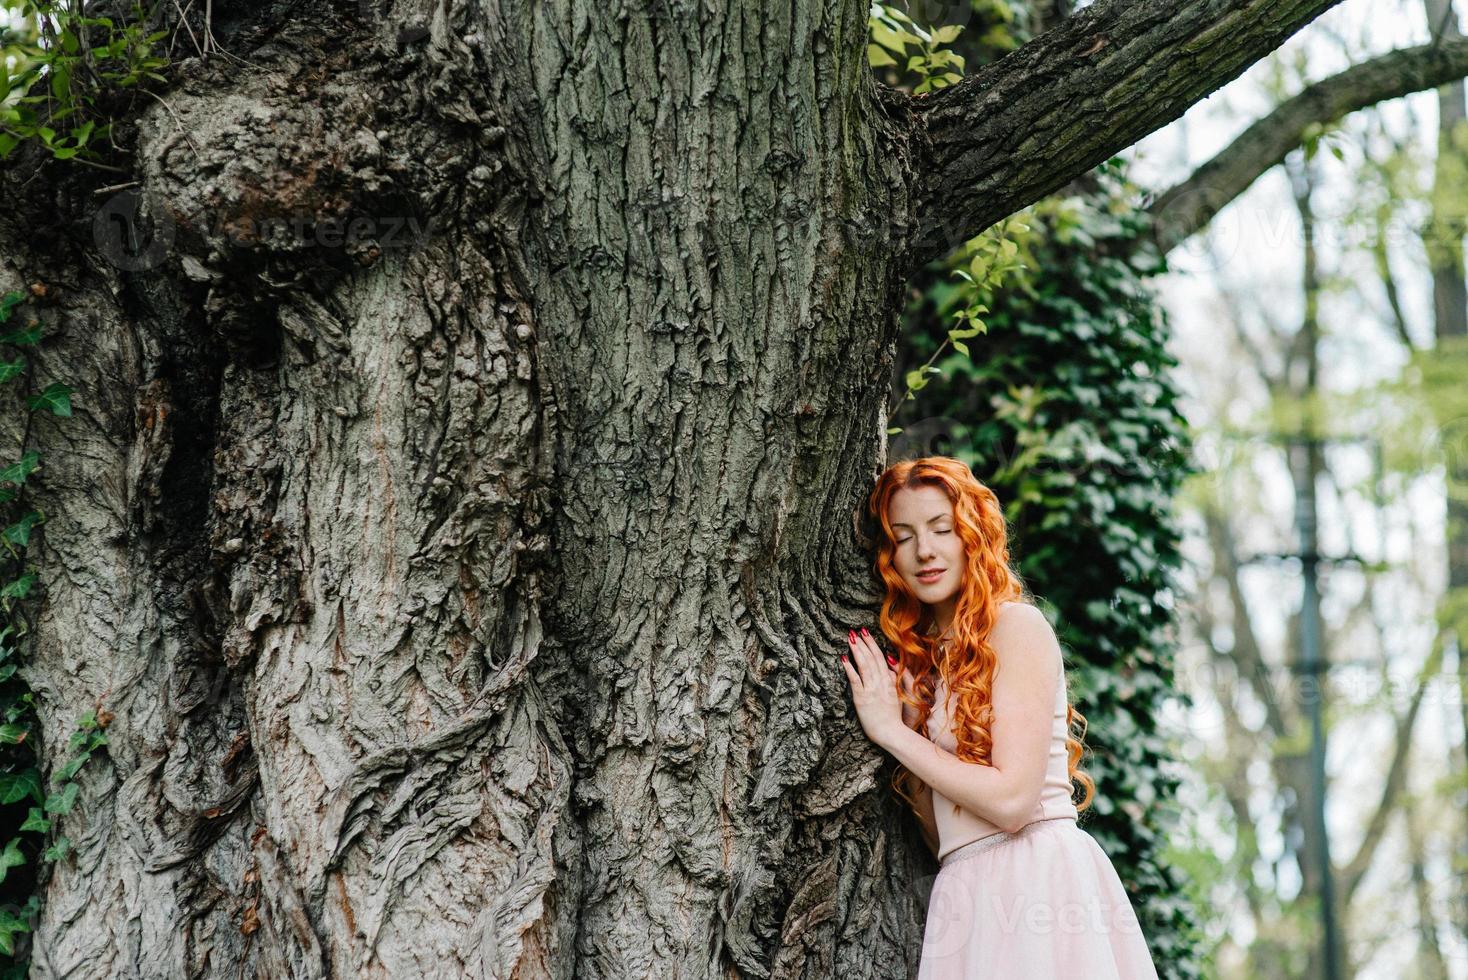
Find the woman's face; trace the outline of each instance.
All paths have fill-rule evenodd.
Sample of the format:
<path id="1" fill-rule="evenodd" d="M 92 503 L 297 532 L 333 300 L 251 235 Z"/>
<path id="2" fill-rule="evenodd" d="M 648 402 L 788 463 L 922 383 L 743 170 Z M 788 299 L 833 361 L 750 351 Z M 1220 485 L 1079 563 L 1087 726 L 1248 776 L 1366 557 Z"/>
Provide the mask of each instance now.
<path id="1" fill-rule="evenodd" d="M 889 506 L 888 516 L 895 535 L 894 565 L 900 575 L 922 602 L 944 609 L 948 615 L 939 615 L 940 626 L 949 622 L 962 583 L 964 548 L 957 533 L 952 504 L 943 490 L 929 484 L 914 488 L 901 488 L 894 494 Z M 936 569 L 937 575 L 920 577 L 921 572 Z"/>

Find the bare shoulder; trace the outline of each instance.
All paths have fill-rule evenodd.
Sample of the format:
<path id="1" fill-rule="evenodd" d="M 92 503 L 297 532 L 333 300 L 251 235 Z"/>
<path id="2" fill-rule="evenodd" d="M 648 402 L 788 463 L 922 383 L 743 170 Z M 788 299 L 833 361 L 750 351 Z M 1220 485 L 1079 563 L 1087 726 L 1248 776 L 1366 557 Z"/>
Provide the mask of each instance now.
<path id="1" fill-rule="evenodd" d="M 1000 660 L 1006 659 L 1006 654 L 1018 654 L 1028 662 L 1043 662 L 1054 668 L 1061 664 L 1061 652 L 1054 630 L 1042 611 L 1034 605 L 1023 602 L 1007 602 L 1001 606 L 989 640 Z"/>
<path id="2" fill-rule="evenodd" d="M 995 631 L 1000 629 L 1026 631 L 1037 630 L 1054 633 L 1044 614 L 1037 606 L 1026 602 L 1008 601 L 1001 604 L 996 619 Z"/>

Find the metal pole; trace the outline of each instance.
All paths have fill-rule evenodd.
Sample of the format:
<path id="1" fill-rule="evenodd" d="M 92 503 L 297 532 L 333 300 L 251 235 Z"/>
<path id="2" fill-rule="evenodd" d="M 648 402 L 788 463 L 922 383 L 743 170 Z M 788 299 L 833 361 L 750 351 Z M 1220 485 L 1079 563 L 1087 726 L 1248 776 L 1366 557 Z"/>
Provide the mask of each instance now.
<path id="1" fill-rule="evenodd" d="M 1338 943 L 1332 871 L 1325 814 L 1326 782 L 1323 707 L 1327 667 L 1321 656 L 1318 569 L 1321 559 L 1318 547 L 1314 477 L 1320 470 L 1318 455 L 1321 451 L 1320 440 L 1307 435 L 1303 441 L 1306 455 L 1303 491 L 1297 495 L 1296 515 L 1303 569 L 1303 587 L 1301 637 L 1301 672 L 1314 689 L 1308 703 L 1311 731 L 1310 755 L 1312 796 L 1308 817 L 1312 821 L 1314 844 L 1312 858 L 1318 875 L 1323 931 L 1323 963 L 1325 980 L 1339 980 Z"/>

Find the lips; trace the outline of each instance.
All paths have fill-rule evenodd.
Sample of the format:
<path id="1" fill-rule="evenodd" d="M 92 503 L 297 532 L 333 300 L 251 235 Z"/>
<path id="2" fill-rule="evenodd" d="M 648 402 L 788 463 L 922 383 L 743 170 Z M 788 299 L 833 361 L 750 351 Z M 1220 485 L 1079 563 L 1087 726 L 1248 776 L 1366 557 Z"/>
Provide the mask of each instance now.
<path id="1" fill-rule="evenodd" d="M 947 569 L 934 570 L 930 573 L 924 572 L 917 575 L 918 580 L 927 584 L 930 584 L 938 580 Z"/>

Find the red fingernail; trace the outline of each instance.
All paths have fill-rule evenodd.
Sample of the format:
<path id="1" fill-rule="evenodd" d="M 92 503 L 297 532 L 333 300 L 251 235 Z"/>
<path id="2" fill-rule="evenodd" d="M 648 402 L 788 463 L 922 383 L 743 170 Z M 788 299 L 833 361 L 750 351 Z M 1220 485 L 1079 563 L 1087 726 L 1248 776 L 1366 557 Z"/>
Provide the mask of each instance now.
<path id="1" fill-rule="evenodd" d="M 847 663 L 847 656 L 842 654 L 841 659 L 843 663 Z"/>
<path id="2" fill-rule="evenodd" d="M 890 664 L 895 666 L 898 662 L 895 658 L 888 654 L 887 660 Z"/>
<path id="3" fill-rule="evenodd" d="M 871 635 L 868 632 L 866 628 L 862 628 L 861 632 L 862 632 L 863 636 L 867 636 Z"/>
<path id="4" fill-rule="evenodd" d="M 848 636 L 849 642 L 855 642 L 855 634 L 853 630 L 848 630 Z"/>

